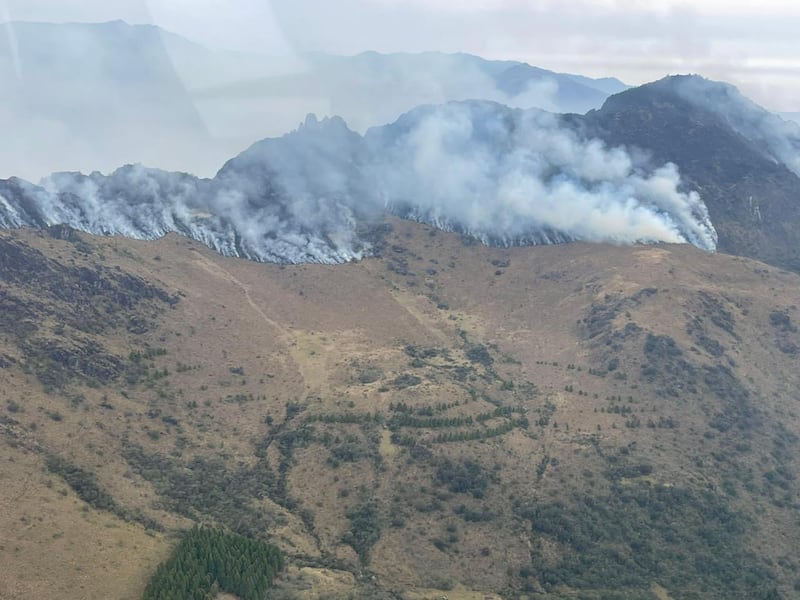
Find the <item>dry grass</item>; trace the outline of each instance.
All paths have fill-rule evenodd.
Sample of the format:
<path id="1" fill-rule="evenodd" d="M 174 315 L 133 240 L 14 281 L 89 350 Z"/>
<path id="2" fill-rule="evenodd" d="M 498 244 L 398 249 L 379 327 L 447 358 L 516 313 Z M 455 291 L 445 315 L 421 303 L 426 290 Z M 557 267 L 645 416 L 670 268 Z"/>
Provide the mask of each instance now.
<path id="1" fill-rule="evenodd" d="M 93 473 L 121 506 L 143 511 L 169 529 L 185 527 L 188 520 L 160 508 L 154 486 L 132 471 L 121 454 L 128 443 L 187 461 L 194 456 L 222 457 L 231 467 L 256 464 L 254 446 L 285 418 L 287 402 L 305 406 L 296 423 L 310 414 L 381 413 L 388 417 L 390 403 L 420 406 L 459 402 L 444 416 L 476 416 L 495 407 L 487 400 L 524 409 L 533 426 L 487 440 L 440 444 L 429 443 L 435 432 L 422 433 L 433 458 L 414 458 L 379 426 L 372 456 L 333 465 L 330 449 L 317 441 L 294 451 L 286 482 L 297 507 L 291 512 L 266 501 L 267 509 L 279 517 L 270 533 L 292 556 L 332 557 L 357 574 L 362 568 L 353 550 L 341 540 L 351 526 L 346 514 L 366 498 L 378 500 L 384 520 L 401 515 L 402 526 L 385 526 L 371 553 L 370 570 L 386 589 L 406 590 L 409 598 L 479 599 L 519 582 L 518 572 L 530 563 L 530 534 L 513 515 L 513 498 L 557 498 L 571 490 L 604 490 L 602 456 L 634 443 L 637 459 L 655 464 L 653 483 L 719 486 L 715 473 L 694 460 L 720 448 L 721 439 L 704 437 L 719 400 L 709 396 L 697 403 L 665 398 L 641 377 L 641 344 L 617 351 L 625 378 L 590 374 L 607 366 L 609 349 L 586 338 L 584 322 L 592 306 L 657 288 L 644 302 L 627 304 L 608 324 L 615 332 L 632 323 L 675 339 L 697 366 L 717 364 L 685 330 L 700 291 L 718 297 L 735 319 L 735 336 L 706 325 L 722 343 L 735 373 L 761 403 L 770 428 L 779 422 L 800 435 L 796 411 L 798 376 L 793 358 L 777 349 L 769 312 L 800 305 L 800 278 L 746 259 L 706 254 L 685 246 L 619 247 L 584 245 L 499 250 L 463 245 L 457 236 L 394 220 L 395 230 L 383 258 L 335 267 L 312 265 L 283 267 L 222 258 L 196 243 L 171 235 L 157 242 L 88 238 L 96 249 L 90 257 L 73 252 L 71 245 L 31 231 L 7 233 L 66 263 L 101 264 L 137 275 L 182 297 L 176 308 L 165 310 L 154 329 L 140 337 L 119 331 L 107 344 L 122 357 L 149 344 L 167 351 L 152 362 L 170 376 L 133 386 L 118 381 L 104 389 L 74 388 L 86 398 L 75 408 L 65 394 L 45 394 L 35 377 L 14 366 L 0 370 L 0 412 L 18 422 L 0 445 L 1 598 L 136 598 L 148 575 L 169 550 L 170 539 L 86 507 L 60 479 L 43 469 L 44 452 L 61 454 Z M 474 458 L 498 476 L 482 500 L 442 490 L 435 478 L 436 460 Z M 791 555 L 800 540 L 791 513 L 766 504 L 752 548 L 774 558 Z M 304 569 L 292 572 L 303 598 L 336 597 L 353 589 L 352 573 Z M 625 428 L 625 417 L 604 410 L 617 395 L 646 418 L 674 417 L 681 425 L 674 429 Z M 452 511 L 461 504 L 493 513 L 491 523 L 467 523 Z M 415 367 L 404 348 L 409 345 L 446 351 Z M 485 345 L 493 358 L 491 373 L 465 355 L 470 346 Z M 395 245 L 404 248 L 410 276 L 387 270 Z M 358 425 L 315 426 L 340 438 L 365 435 Z M 448 535 L 454 527 L 458 541 L 442 552 L 433 542 Z M 403 389 L 393 383 L 407 373 L 421 378 L 419 383 Z M 18 355 L 18 350 L 7 336 L 0 340 L 0 354 Z M 282 458 L 274 443 L 266 453 L 276 472 Z M 357 377 L 368 367 L 377 369 L 378 379 L 361 383 Z M 441 593 L 436 577 L 464 587 Z M 313 515 L 313 530 L 298 517 L 303 508 Z M 546 427 L 534 424 L 547 409 L 553 412 Z M 538 467 L 545 456 L 558 460 L 539 474 Z M 9 400 L 22 406 L 19 414 L 5 411 Z M 473 369 L 460 381 L 455 376 L 457 367 Z M 525 382 L 536 384 L 536 394 L 525 392 Z"/>

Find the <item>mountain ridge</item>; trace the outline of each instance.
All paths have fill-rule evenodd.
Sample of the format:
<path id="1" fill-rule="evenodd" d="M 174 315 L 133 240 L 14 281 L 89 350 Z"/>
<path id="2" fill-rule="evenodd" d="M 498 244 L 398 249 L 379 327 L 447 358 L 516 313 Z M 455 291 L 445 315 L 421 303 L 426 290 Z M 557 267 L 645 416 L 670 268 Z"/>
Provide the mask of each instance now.
<path id="1" fill-rule="evenodd" d="M 678 164 L 687 183 L 698 190 L 708 208 L 710 217 L 719 235 L 719 251 L 747 255 L 795 270 L 800 269 L 800 256 L 796 251 L 800 218 L 799 180 L 797 162 L 800 158 L 800 129 L 761 109 L 742 96 L 730 85 L 707 81 L 695 75 L 661 80 L 609 98 L 602 110 L 589 112 L 580 126 L 588 128 L 586 135 L 596 135 L 611 145 L 619 144 L 645 149 L 656 161 L 669 161 Z M 680 88 L 687 83 L 690 88 L 702 87 L 710 96 L 732 99 L 720 109 L 693 89 Z"/>

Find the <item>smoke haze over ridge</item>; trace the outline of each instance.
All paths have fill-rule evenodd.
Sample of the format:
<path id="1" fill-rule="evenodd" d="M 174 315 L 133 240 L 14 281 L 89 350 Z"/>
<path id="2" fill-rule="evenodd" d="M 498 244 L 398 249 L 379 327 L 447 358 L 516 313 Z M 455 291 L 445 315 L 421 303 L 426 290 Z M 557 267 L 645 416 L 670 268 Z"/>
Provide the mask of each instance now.
<path id="1" fill-rule="evenodd" d="M 614 79 L 597 80 L 552 72 L 514 61 L 488 61 L 472 55 L 432 53 L 384 55 L 372 52 L 347 57 L 320 54 L 276 56 L 221 51 L 207 48 L 154 26 L 113 23 L 47 23 L 7 22 L 0 29 L 0 127 L 11 142 L 0 147 L 0 177 L 19 176 L 36 181 L 54 171 L 71 170 L 109 172 L 122 164 L 135 163 L 211 177 L 223 162 L 262 137 L 277 137 L 291 130 L 309 113 L 346 118 L 350 127 L 362 133 L 369 127 L 391 122 L 419 104 L 483 98 L 521 107 L 536 107 L 559 112 L 582 112 L 599 107 L 609 94 L 626 88 Z"/>
<path id="2" fill-rule="evenodd" d="M 396 212 L 446 228 L 464 231 L 490 244 L 550 243 L 554 241 L 575 240 L 621 243 L 646 242 L 688 242 L 708 250 L 715 249 L 716 237 L 703 202 L 696 193 L 679 191 L 680 177 L 676 165 L 668 164 L 652 168 L 645 159 L 620 148 L 608 148 L 598 139 L 585 140 L 559 122 L 559 118 L 546 112 L 513 110 L 488 102 L 456 103 L 413 111 L 392 126 L 373 130 L 366 135 L 368 146 L 379 140 L 378 147 L 389 148 L 387 158 L 372 167 L 380 173 L 373 178 L 386 206 Z"/>
<path id="3" fill-rule="evenodd" d="M 707 250 L 715 250 L 716 234 L 698 194 L 683 190 L 677 166 L 669 164 L 651 166 L 643 156 L 582 138 L 555 116 L 541 111 L 513 109 L 495 103 L 474 101 L 416 108 L 391 125 L 370 129 L 363 137 L 349 129 L 341 118 L 309 118 L 299 129 L 280 138 L 263 140 L 226 164 L 213 180 L 127 165 L 108 176 L 57 173 L 44 180 L 41 187 L 12 180 L 0 189 L 0 222 L 5 226 L 67 224 L 87 232 L 150 239 L 174 230 L 198 240 L 225 254 L 265 261 L 337 263 L 360 258 L 369 253 L 368 243 L 358 237 L 358 224 L 373 219 L 384 211 L 468 234 L 494 245 L 543 244 L 578 240 L 617 243 L 650 242 L 690 243 Z"/>

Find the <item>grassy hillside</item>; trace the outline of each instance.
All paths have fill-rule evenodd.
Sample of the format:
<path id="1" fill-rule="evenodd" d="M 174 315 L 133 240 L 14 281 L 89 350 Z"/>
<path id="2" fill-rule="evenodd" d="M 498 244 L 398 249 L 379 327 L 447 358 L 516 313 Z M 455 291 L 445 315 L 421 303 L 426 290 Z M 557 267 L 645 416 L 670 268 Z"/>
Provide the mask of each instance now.
<path id="1" fill-rule="evenodd" d="M 380 257 L 342 266 L 278 266 L 221 258 L 197 243 L 173 235 L 156 242 L 92 238 L 65 229 L 0 233 L 0 441 L 1 598 L 136 598 L 179 540 L 175 534 L 200 522 L 278 545 L 289 563 L 274 593 L 277 598 L 486 598 L 791 598 L 798 583 L 797 461 L 800 424 L 797 417 L 800 277 L 748 259 L 703 253 L 686 246 L 616 247 L 578 244 L 554 247 L 492 249 L 414 223 L 392 220 L 385 225 Z"/>

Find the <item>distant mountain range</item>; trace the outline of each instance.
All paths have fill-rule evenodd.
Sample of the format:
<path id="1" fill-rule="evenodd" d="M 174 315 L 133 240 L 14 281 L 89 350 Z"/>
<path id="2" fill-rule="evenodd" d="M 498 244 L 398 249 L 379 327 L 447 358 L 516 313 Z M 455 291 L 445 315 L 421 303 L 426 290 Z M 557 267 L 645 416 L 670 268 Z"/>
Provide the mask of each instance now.
<path id="1" fill-rule="evenodd" d="M 352 57 L 318 55 L 299 57 L 273 57 L 208 49 L 158 27 L 114 22 L 95 24 L 6 23 L 0 38 L 0 126 L 11 143 L 0 148 L 0 176 L 21 176 L 35 181 L 55 170 L 110 171 L 125 163 L 139 163 L 206 176 L 213 174 L 225 160 L 260 138 L 277 136 L 295 128 L 310 111 L 322 116 L 342 115 L 356 131 L 390 122 L 419 104 L 469 99 L 489 99 L 516 106 L 537 107 L 558 112 L 580 112 L 599 107 L 608 95 L 626 88 L 620 81 L 554 73 L 517 62 L 488 61 L 475 56 L 429 53 L 412 55 L 367 53 Z"/>
<path id="2" fill-rule="evenodd" d="M 370 127 L 391 122 L 418 105 L 473 99 L 492 100 L 512 107 L 537 108 L 560 113 L 568 112 L 583 113 L 593 108 L 599 108 L 609 95 L 627 89 L 626 85 L 614 78 L 592 79 L 577 75 L 557 73 L 515 61 L 492 61 L 468 54 L 447 54 L 436 52 L 413 54 L 384 54 L 366 52 L 352 57 L 308 55 L 306 71 L 278 77 L 256 79 L 207 89 L 198 95 L 205 100 L 216 98 L 258 98 L 273 102 L 283 99 L 297 101 L 319 115 L 335 115 L 344 118 L 350 127 L 362 133 Z"/>

